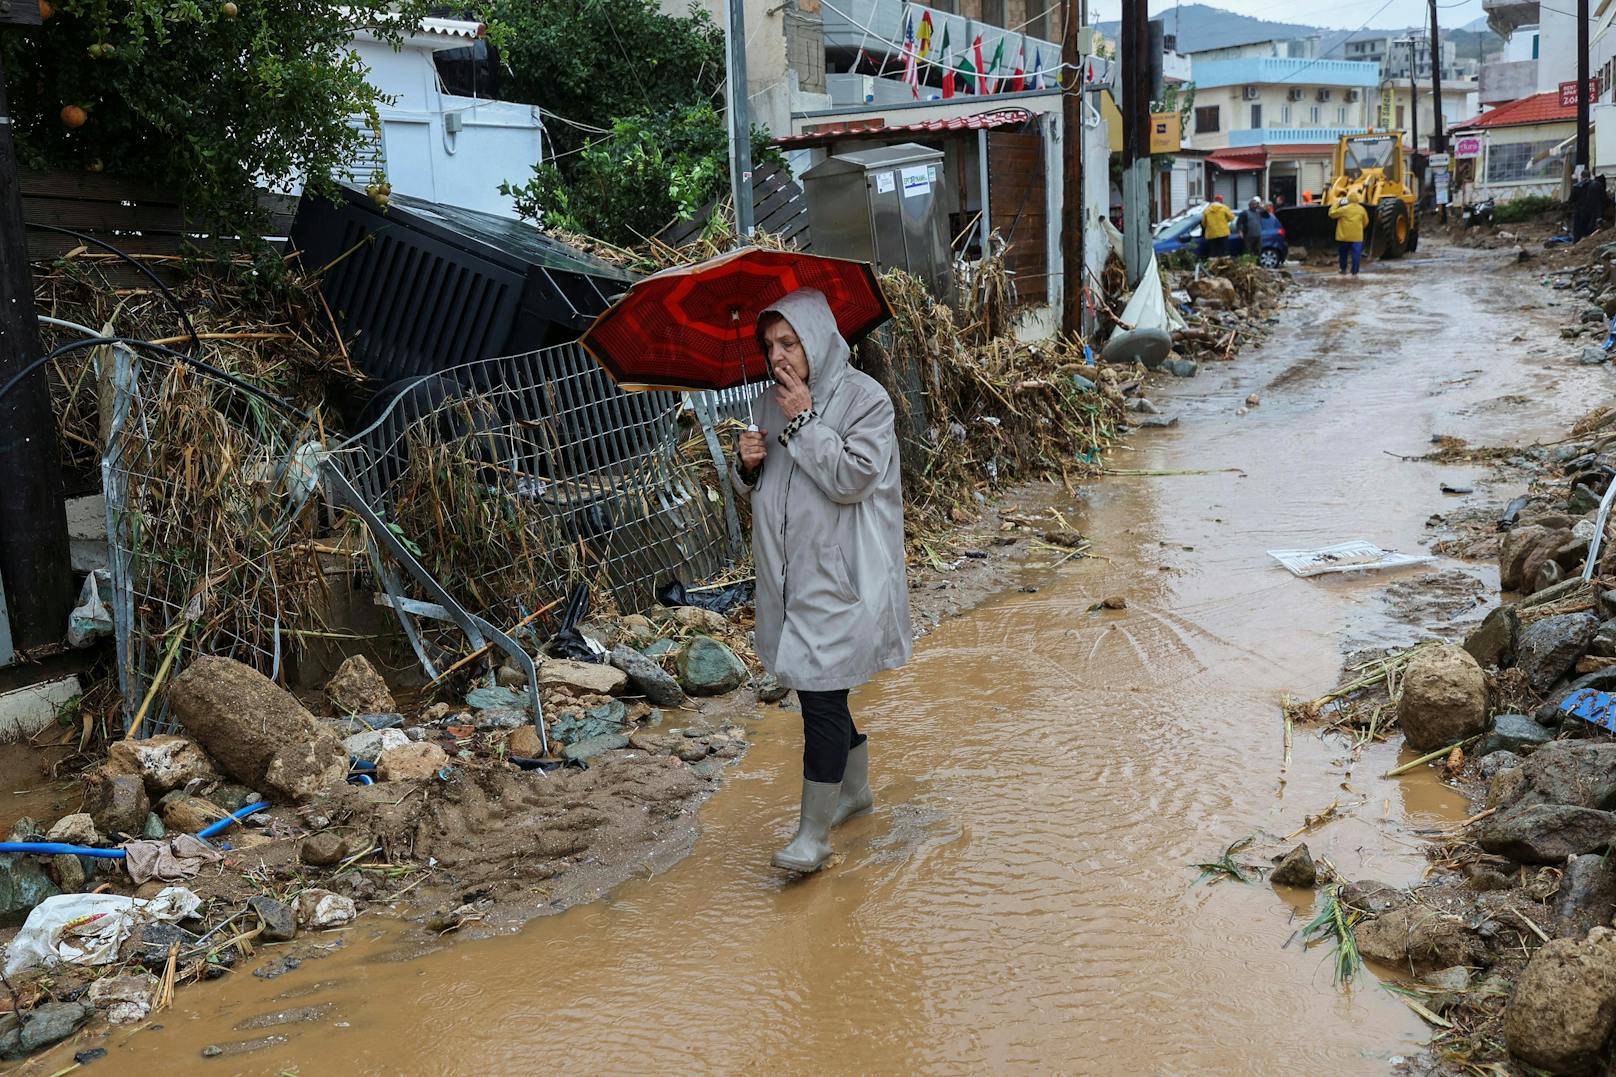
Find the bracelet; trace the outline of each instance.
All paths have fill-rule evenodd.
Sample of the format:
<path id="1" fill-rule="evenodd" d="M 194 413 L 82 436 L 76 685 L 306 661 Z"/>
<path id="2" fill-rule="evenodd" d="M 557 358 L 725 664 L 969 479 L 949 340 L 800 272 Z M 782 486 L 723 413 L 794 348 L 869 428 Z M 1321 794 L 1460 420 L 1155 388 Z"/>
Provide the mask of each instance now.
<path id="1" fill-rule="evenodd" d="M 810 409 L 800 413 L 790 421 L 778 437 L 779 443 L 783 446 L 805 426 L 815 415 L 814 410 Z"/>

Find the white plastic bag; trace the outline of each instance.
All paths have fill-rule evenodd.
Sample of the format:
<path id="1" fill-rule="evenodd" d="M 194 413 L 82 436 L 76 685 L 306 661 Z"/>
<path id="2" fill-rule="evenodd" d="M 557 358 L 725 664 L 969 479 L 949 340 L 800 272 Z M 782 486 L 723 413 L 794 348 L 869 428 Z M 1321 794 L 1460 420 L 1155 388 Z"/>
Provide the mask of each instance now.
<path id="1" fill-rule="evenodd" d="M 1161 329 L 1169 332 L 1185 328 L 1187 324 L 1172 305 L 1163 287 L 1156 258 L 1153 254 L 1136 290 L 1119 317 L 1118 332 L 1122 332 L 1121 325 L 1125 324 L 1136 329 Z"/>
<path id="2" fill-rule="evenodd" d="M 47 968 L 62 963 L 89 965 L 107 964 L 117 959 L 120 945 L 139 925 L 159 921 L 172 922 L 193 916 L 202 907 L 201 899 L 190 890 L 178 886 L 163 888 L 154 899 L 146 900 L 111 894 L 68 894 L 49 898 L 35 907 L 7 949 L 5 972 L 8 977 L 37 965 Z"/>

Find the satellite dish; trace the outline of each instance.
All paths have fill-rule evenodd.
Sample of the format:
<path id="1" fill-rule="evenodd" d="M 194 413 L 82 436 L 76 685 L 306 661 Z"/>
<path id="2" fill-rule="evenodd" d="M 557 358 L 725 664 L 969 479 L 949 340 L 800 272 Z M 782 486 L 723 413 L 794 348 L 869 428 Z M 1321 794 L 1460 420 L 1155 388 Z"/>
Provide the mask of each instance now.
<path id="1" fill-rule="evenodd" d="M 1170 334 L 1165 330 L 1157 328 L 1141 328 L 1114 333 L 1101 352 L 1102 360 L 1109 363 L 1126 364 L 1138 359 L 1147 369 L 1154 370 L 1161 366 L 1171 351 L 1172 343 Z"/>

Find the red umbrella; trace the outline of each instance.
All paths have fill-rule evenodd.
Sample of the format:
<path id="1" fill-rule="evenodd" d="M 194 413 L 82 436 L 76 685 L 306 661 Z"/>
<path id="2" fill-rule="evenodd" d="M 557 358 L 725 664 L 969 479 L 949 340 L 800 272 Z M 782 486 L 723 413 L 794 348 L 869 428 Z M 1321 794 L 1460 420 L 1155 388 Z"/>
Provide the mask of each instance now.
<path id="1" fill-rule="evenodd" d="M 595 320 L 580 342 L 623 389 L 718 390 L 767 378 L 767 364 L 753 332 L 760 313 L 789 293 L 807 287 L 824 293 L 843 337 L 854 343 L 890 317 L 892 312 L 871 266 L 866 263 L 794 252 L 748 247 L 689 266 L 666 270 L 640 280 Z"/>

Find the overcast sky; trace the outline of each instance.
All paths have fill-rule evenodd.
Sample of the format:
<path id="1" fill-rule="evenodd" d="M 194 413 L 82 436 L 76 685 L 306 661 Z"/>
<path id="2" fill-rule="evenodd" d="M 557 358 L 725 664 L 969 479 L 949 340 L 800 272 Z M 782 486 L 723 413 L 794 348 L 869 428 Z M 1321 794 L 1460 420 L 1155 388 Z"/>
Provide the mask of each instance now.
<path id="1" fill-rule="evenodd" d="M 1207 0 L 1213 6 L 1264 19 L 1345 29 L 1356 29 L 1367 22 L 1370 27 L 1401 28 L 1413 25 L 1425 25 L 1429 18 L 1427 3 L 1423 0 L 1284 0 Z M 1438 0 L 1438 18 L 1441 25 L 1457 27 L 1465 25 L 1483 14 L 1481 0 Z M 1120 11 L 1120 0 L 1091 0 L 1091 8 L 1097 6 L 1107 19 L 1114 19 Z M 1171 11 L 1175 4 L 1166 0 L 1150 0 L 1151 15 L 1159 15 Z"/>

